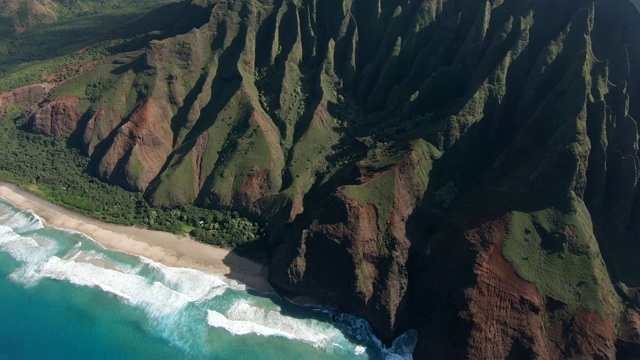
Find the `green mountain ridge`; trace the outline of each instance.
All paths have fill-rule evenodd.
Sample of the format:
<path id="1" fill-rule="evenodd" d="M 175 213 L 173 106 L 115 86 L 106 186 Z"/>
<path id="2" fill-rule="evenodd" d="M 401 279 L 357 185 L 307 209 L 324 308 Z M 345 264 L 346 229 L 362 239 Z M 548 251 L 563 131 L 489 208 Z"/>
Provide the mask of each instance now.
<path id="1" fill-rule="evenodd" d="M 235 210 L 264 224 L 270 241 L 270 282 L 285 295 L 307 295 L 365 317 L 386 342 L 409 328 L 417 329 L 420 337 L 416 357 L 524 358 L 623 357 L 640 355 L 640 230 L 638 132 L 640 76 L 640 14 L 628 0 L 531 1 L 509 0 L 325 0 L 194 0 L 183 3 L 180 26 L 165 30 L 146 45 L 108 54 L 92 68 L 58 84 L 27 112 L 29 131 L 54 136 L 69 136 L 69 143 L 90 157 L 92 170 L 103 180 L 142 193 L 152 205 L 166 209 L 192 204 L 207 208 Z"/>

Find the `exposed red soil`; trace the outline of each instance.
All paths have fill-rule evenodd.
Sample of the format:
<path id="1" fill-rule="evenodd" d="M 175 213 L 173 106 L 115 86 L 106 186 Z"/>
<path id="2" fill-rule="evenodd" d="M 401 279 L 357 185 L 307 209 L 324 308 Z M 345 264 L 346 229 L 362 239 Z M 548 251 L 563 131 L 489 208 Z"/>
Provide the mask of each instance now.
<path id="1" fill-rule="evenodd" d="M 506 358 L 516 349 L 519 355 L 529 354 L 539 356 L 550 353 L 545 339 L 543 318 L 539 315 L 543 308 L 543 303 L 535 286 L 519 278 L 512 267 L 502 256 L 502 246 L 507 235 L 508 224 L 510 216 L 507 214 L 484 223 L 468 231 L 466 237 L 481 250 L 474 271 L 477 276 L 477 283 L 473 288 L 468 290 L 469 310 L 465 315 L 474 325 L 470 334 L 468 354 L 472 358 L 481 358 L 486 355 L 495 358 Z"/>
<path id="2" fill-rule="evenodd" d="M 200 191 L 203 182 L 201 178 L 203 176 L 202 171 L 202 165 L 203 159 L 207 149 L 209 140 L 209 136 L 208 132 L 204 132 L 196 138 L 196 143 L 192 152 L 191 155 L 192 166 L 194 171 L 194 193 Z"/>
<path id="3" fill-rule="evenodd" d="M 511 265 L 502 257 L 502 248 L 507 232 L 510 215 L 505 214 L 495 218 L 481 221 L 479 225 L 474 225 L 466 232 L 466 236 L 479 250 L 474 271 L 477 277 L 476 285 L 466 291 L 469 304 L 469 309 L 461 314 L 473 324 L 469 337 L 468 357 L 473 358 L 549 358 L 593 358 L 610 359 L 615 358 L 616 350 L 615 346 L 616 332 L 613 318 L 604 318 L 598 313 L 584 309 L 578 309 L 568 322 L 550 320 L 549 313 L 554 309 L 548 309 L 545 301 L 540 296 L 535 286 L 519 277 Z"/>
<path id="4" fill-rule="evenodd" d="M 244 180 L 242 185 L 236 195 L 239 201 L 242 206 L 248 206 L 259 199 L 263 197 L 271 190 L 270 177 L 270 171 L 265 169 L 257 172 L 255 174 L 247 175 Z"/>
<path id="5" fill-rule="evenodd" d="M 28 121 L 28 126 L 36 133 L 44 134 L 54 136 L 59 136 L 69 134 L 75 130 L 82 115 L 80 107 L 80 99 L 77 97 L 64 97 L 40 104 L 38 110 L 31 115 Z"/>
<path id="6" fill-rule="evenodd" d="M 605 319 L 598 313 L 584 309 L 579 309 L 571 320 L 569 324 L 565 329 L 566 338 L 565 350 L 562 356 L 568 358 L 585 358 L 616 359 L 616 351 L 615 342 L 617 337 L 615 327 L 612 319 Z"/>
<path id="7" fill-rule="evenodd" d="M 55 86 L 55 84 L 46 83 L 44 84 L 37 84 L 24 86 L 6 93 L 0 94 L 0 117 L 2 117 L 6 108 L 9 104 L 13 104 L 23 108 L 29 107 L 43 100 L 47 95 Z"/>
<path id="8" fill-rule="evenodd" d="M 157 105 L 152 97 L 148 97 L 131 114 L 128 121 L 119 129 L 112 146 L 104 157 L 100 167 L 101 174 L 107 177 L 124 172 L 129 186 L 139 190 L 144 190 L 160 171 L 172 149 L 171 141 L 172 137 L 171 130 L 167 125 L 169 121 L 168 117 L 169 112 Z M 130 154 L 125 168 L 119 168 L 121 159 L 125 158 L 126 154 Z"/>

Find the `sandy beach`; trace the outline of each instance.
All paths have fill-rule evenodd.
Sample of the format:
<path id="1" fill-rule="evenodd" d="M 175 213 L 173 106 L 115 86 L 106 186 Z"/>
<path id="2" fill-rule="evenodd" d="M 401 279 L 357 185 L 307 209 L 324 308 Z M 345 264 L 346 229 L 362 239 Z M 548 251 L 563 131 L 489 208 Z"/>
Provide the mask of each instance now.
<path id="1" fill-rule="evenodd" d="M 191 268 L 211 273 L 219 274 L 239 281 L 260 292 L 275 292 L 267 280 L 267 268 L 248 259 L 235 255 L 228 250 L 196 242 L 186 235 L 180 235 L 134 227 L 120 226 L 99 221 L 47 202 L 28 192 L 12 184 L 0 183 L 0 198 L 12 204 L 17 208 L 31 210 L 41 217 L 51 226 L 80 232 L 85 234 L 106 248 L 134 255 L 142 256 L 172 267 Z"/>

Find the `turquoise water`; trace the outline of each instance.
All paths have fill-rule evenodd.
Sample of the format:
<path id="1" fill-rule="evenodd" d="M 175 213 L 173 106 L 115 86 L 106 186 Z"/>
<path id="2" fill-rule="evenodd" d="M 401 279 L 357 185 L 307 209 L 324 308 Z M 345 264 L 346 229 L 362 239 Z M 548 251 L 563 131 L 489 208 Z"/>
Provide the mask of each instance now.
<path id="1" fill-rule="evenodd" d="M 0 359 L 87 359 L 337 359 L 392 359 L 409 358 L 415 341 L 415 332 L 410 332 L 397 339 L 392 349 L 385 349 L 371 332 L 367 322 L 350 315 L 335 313 L 324 309 L 298 306 L 272 295 L 259 294 L 230 279 L 189 269 L 172 268 L 147 259 L 106 250 L 83 235 L 46 226 L 38 216 L 0 201 L 0 324 Z"/>

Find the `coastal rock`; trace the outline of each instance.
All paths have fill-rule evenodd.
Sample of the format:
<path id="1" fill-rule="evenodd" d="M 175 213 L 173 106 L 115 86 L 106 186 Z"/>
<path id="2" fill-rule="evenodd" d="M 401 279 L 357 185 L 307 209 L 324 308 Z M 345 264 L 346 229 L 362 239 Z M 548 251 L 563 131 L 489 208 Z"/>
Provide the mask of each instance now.
<path id="1" fill-rule="evenodd" d="M 360 174 L 357 185 L 342 186 L 336 193 L 313 207 L 304 220 L 300 219 L 288 230 L 285 240 L 275 250 L 271 263 L 270 278 L 273 284 L 285 291 L 312 295 L 370 319 L 371 325 L 384 339 L 391 340 L 398 334 L 408 329 L 412 316 L 407 300 L 409 276 L 407 265 L 411 243 L 406 223 L 428 185 L 428 173 L 433 161 L 441 154 L 426 142 L 418 142 L 401 154 L 399 163 L 379 168 L 379 164 L 364 162 L 359 164 Z M 327 259 L 332 259 L 331 266 L 327 268 Z"/>

